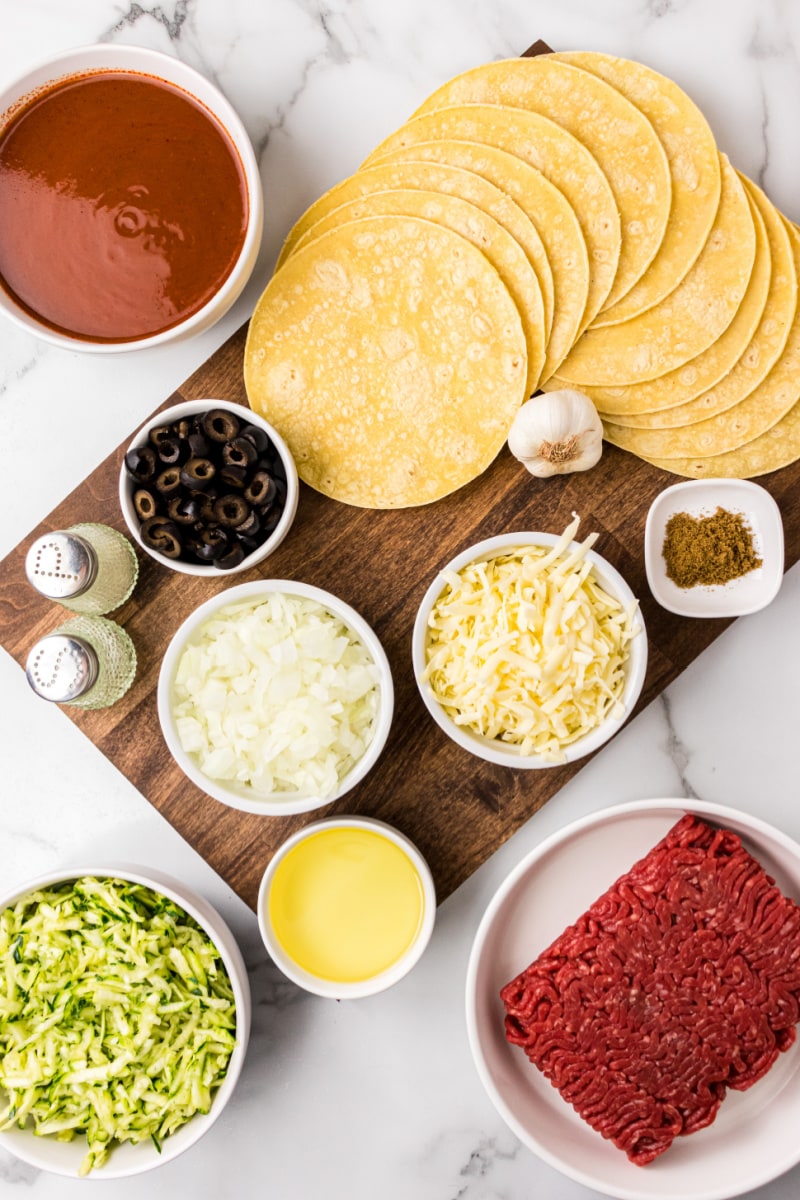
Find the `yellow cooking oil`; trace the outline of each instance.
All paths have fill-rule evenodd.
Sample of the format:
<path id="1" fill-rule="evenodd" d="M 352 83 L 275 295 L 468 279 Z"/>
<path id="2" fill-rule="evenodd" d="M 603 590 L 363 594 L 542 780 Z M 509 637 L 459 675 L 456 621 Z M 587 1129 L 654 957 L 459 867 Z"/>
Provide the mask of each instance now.
<path id="1" fill-rule="evenodd" d="M 421 928 L 424 912 L 424 894 L 420 875 L 405 851 L 383 834 L 366 828 L 333 826 L 310 834 L 289 850 L 276 869 L 268 896 L 269 917 L 275 936 L 286 954 L 302 968 L 317 977 L 336 983 L 354 983 L 371 979 L 396 963 L 413 944 Z"/>

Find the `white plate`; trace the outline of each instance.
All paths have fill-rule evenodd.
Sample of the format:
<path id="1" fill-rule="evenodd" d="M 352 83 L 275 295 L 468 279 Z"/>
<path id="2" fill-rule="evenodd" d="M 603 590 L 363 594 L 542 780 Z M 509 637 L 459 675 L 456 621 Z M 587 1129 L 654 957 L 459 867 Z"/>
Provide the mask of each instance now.
<path id="1" fill-rule="evenodd" d="M 781 514 L 774 499 L 765 488 L 749 480 L 713 478 L 701 480 L 687 480 L 667 488 L 656 497 L 648 513 L 645 529 L 645 564 L 648 583 L 654 597 L 663 608 L 679 615 L 702 618 L 726 618 L 748 614 L 762 609 L 774 599 L 781 585 L 784 567 L 784 538 Z M 695 517 L 711 516 L 719 507 L 742 515 L 752 531 L 754 549 L 763 562 L 761 566 L 725 584 L 680 588 L 667 576 L 663 550 L 667 523 L 674 514 L 683 512 Z"/>
<path id="2" fill-rule="evenodd" d="M 640 857 L 647 853 L 687 811 L 741 834 L 744 843 L 788 896 L 800 900 L 800 846 L 775 828 L 741 811 L 693 800 L 649 800 L 606 809 L 575 822 L 541 844 L 514 869 L 492 899 L 477 932 L 467 972 L 466 1011 L 469 1040 L 480 1078 L 502 1117 L 523 1143 L 548 1163 L 580 1183 L 621 1200 L 676 1200 L 727 1200 L 776 1178 L 800 1161 L 800 1043 L 796 1042 L 758 1083 L 745 1092 L 728 1091 L 713 1125 L 687 1137 L 676 1139 L 668 1151 L 645 1168 L 632 1165 L 622 1152 L 584 1123 L 519 1048 L 505 1042 L 504 1011 L 498 993 Z"/>

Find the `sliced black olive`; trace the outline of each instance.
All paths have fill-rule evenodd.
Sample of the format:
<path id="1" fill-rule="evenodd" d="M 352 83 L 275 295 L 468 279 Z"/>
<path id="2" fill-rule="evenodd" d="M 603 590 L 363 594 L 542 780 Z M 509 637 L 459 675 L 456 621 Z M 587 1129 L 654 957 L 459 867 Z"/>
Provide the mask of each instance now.
<path id="1" fill-rule="evenodd" d="M 244 496 L 251 504 L 261 507 L 269 506 L 274 498 L 277 490 L 275 482 L 266 470 L 259 470 L 254 474 L 244 492 Z"/>
<path id="2" fill-rule="evenodd" d="M 180 473 L 181 482 L 191 490 L 202 490 L 208 487 L 216 472 L 215 466 L 209 459 L 193 457 L 184 464 Z"/>
<path id="3" fill-rule="evenodd" d="M 228 464 L 221 466 L 219 474 L 221 480 L 227 485 L 239 489 L 243 489 L 247 479 L 247 471 L 246 467 L 237 465 Z"/>
<path id="4" fill-rule="evenodd" d="M 149 440 L 157 450 L 163 441 L 173 437 L 173 427 L 169 424 L 164 424 L 154 427 L 149 434 Z"/>
<path id="5" fill-rule="evenodd" d="M 245 552 L 240 543 L 238 541 L 233 543 L 227 551 L 220 557 L 216 561 L 216 565 L 222 569 L 230 569 L 240 564 L 245 559 Z"/>
<path id="6" fill-rule="evenodd" d="M 140 521 L 144 521 L 156 515 L 158 511 L 159 503 L 153 492 L 145 488 L 138 488 L 133 495 L 133 502 L 134 508 Z"/>
<path id="7" fill-rule="evenodd" d="M 224 409 L 213 409 L 208 411 L 202 419 L 202 430 L 211 441 L 218 442 L 227 442 L 237 436 L 241 425 L 236 415 Z"/>
<path id="8" fill-rule="evenodd" d="M 276 504 L 281 510 L 285 505 L 286 498 L 287 494 L 287 485 L 285 481 L 286 480 L 276 479 L 276 493 L 275 500 Z"/>
<path id="9" fill-rule="evenodd" d="M 258 456 L 254 445 L 249 439 L 239 436 L 225 443 L 222 450 L 222 463 L 248 468 L 255 463 Z"/>
<path id="10" fill-rule="evenodd" d="M 171 497 L 167 507 L 167 512 L 170 518 L 180 524 L 187 525 L 192 524 L 200 519 L 201 511 L 201 502 L 196 494 L 182 494 Z"/>
<path id="11" fill-rule="evenodd" d="M 248 555 L 259 549 L 262 544 L 264 539 L 260 537 L 240 536 L 239 541 L 242 547 Z M 237 537 L 239 533 L 237 530 Z"/>
<path id="12" fill-rule="evenodd" d="M 197 538 L 193 539 L 193 548 L 198 557 L 203 561 L 213 561 L 220 557 L 231 545 L 232 538 L 228 530 L 218 525 L 213 525 L 203 529 Z"/>
<path id="13" fill-rule="evenodd" d="M 216 488 L 212 487 L 205 491 L 196 493 L 200 502 L 200 520 L 203 522 L 211 522 L 215 521 L 214 504 L 219 497 L 219 493 Z"/>
<path id="14" fill-rule="evenodd" d="M 174 423 L 174 434 L 179 440 L 186 441 L 192 431 L 192 425 L 189 418 L 182 418 Z"/>
<path id="15" fill-rule="evenodd" d="M 161 462 L 166 465 L 174 465 L 184 462 L 189 456 L 188 445 L 176 437 L 163 438 L 158 446 L 157 453 Z"/>
<path id="16" fill-rule="evenodd" d="M 158 466 L 158 460 L 154 449 L 147 446 L 138 446 L 127 452 L 125 456 L 125 465 L 130 474 L 139 482 L 146 483 L 151 481 L 155 476 Z"/>
<path id="17" fill-rule="evenodd" d="M 207 458 L 210 453 L 210 444 L 208 439 L 202 431 L 194 431 L 188 434 L 187 440 L 191 457 Z"/>
<path id="18" fill-rule="evenodd" d="M 215 519 L 221 524 L 230 528 L 235 528 L 244 522 L 249 517 L 251 510 L 250 506 L 242 495 L 226 494 L 216 501 L 214 508 Z"/>
<path id="19" fill-rule="evenodd" d="M 216 548 L 198 541 L 193 541 L 189 547 L 196 559 L 204 563 L 211 563 L 218 555 Z"/>
<path id="20" fill-rule="evenodd" d="M 277 526 L 281 518 L 281 510 L 274 506 L 265 516 L 262 523 L 262 534 L 265 538 L 271 534 Z"/>
<path id="21" fill-rule="evenodd" d="M 177 526 L 165 516 L 155 516 L 143 522 L 141 529 L 142 538 L 146 545 L 156 550 L 166 557 L 171 558 L 179 558 L 182 546 Z"/>
<path id="22" fill-rule="evenodd" d="M 155 486 L 158 492 L 163 496 L 169 497 L 177 492 L 181 486 L 181 474 L 180 469 L 176 466 L 171 466 L 166 468 L 156 477 Z"/>
<path id="23" fill-rule="evenodd" d="M 259 427 L 251 424 L 247 424 L 240 430 L 240 436 L 246 438 L 251 441 L 259 455 L 264 454 L 270 448 L 271 444 L 270 440 L 266 432 Z"/>
<path id="24" fill-rule="evenodd" d="M 236 534 L 240 537 L 252 537 L 260 531 L 262 524 L 261 520 L 258 514 L 255 510 L 251 510 L 248 516 L 245 520 L 235 527 Z"/>

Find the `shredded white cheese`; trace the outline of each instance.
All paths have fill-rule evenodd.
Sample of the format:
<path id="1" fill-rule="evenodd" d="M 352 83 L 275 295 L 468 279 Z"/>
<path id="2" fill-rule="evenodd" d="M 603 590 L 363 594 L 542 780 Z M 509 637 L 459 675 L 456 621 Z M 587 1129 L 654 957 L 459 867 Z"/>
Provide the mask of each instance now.
<path id="1" fill-rule="evenodd" d="M 180 743 L 206 776 L 219 781 L 239 781 L 261 797 L 278 791 L 326 797 L 335 793 L 341 779 L 364 754 L 375 729 L 379 699 L 379 672 L 370 652 L 350 629 L 317 601 L 297 596 L 274 593 L 261 600 L 229 604 L 204 623 L 179 660 L 173 687 L 173 706 Z"/>
<path id="2" fill-rule="evenodd" d="M 623 717 L 622 697 L 630 640 L 638 630 L 634 625 L 635 604 L 627 610 L 601 587 L 584 555 L 598 537 L 595 533 L 570 550 L 579 522 L 577 515 L 553 548 L 528 546 L 488 560 L 471 563 L 457 572 L 443 572 L 444 587 L 429 616 L 424 680 L 455 723 L 486 737 L 518 747 L 522 755 L 537 755 L 550 762 L 564 761 L 564 748 L 611 717 Z"/>

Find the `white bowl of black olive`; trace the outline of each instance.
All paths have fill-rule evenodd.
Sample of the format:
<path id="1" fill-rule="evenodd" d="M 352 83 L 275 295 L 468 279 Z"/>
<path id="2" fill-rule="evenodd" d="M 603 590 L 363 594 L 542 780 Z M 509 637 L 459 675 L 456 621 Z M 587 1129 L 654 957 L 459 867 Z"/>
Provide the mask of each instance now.
<path id="1" fill-rule="evenodd" d="M 207 577 L 246 570 L 267 558 L 285 538 L 295 516 L 299 493 L 297 470 L 289 449 L 277 430 L 252 410 L 236 402 L 201 398 L 162 410 L 140 429 L 125 452 L 120 473 L 119 492 L 121 508 L 131 534 L 146 553 L 163 565 L 182 573 Z"/>

